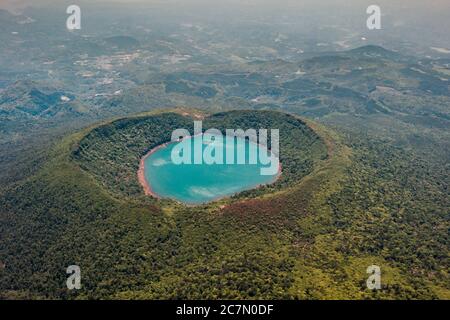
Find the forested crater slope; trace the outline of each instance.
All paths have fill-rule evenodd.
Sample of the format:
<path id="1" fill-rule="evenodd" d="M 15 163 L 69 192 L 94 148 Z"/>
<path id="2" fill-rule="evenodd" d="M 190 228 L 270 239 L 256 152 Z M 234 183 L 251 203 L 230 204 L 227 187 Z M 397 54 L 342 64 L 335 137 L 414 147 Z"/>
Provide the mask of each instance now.
<path id="1" fill-rule="evenodd" d="M 188 130 L 193 134 L 193 124 L 194 118 L 174 112 L 168 112 L 118 120 L 96 127 L 82 138 L 72 156 L 82 168 L 94 176 L 111 191 L 129 196 L 138 196 L 142 194 L 142 189 L 136 178 L 136 173 L 139 167 L 139 161 L 147 152 L 157 146 L 170 141 L 172 133 L 175 129 L 184 128 Z M 327 148 L 324 142 L 305 122 L 294 116 L 274 111 L 229 111 L 202 117 L 203 130 L 214 128 L 219 129 L 224 135 L 226 129 L 271 129 L 278 129 L 280 133 L 280 161 L 283 167 L 283 173 L 281 179 L 271 186 L 266 186 L 265 189 L 278 190 L 293 184 L 312 171 L 316 162 L 327 158 Z"/>

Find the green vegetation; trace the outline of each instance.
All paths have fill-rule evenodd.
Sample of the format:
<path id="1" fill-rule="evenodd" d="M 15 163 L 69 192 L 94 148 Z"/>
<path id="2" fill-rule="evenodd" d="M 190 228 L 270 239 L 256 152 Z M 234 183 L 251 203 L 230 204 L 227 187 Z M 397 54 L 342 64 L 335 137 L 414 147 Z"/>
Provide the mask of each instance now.
<path id="1" fill-rule="evenodd" d="M 87 134 L 80 142 L 73 155 L 81 167 L 99 179 L 108 189 L 129 196 L 137 196 L 142 194 L 142 188 L 137 181 L 136 176 L 140 160 L 148 151 L 161 144 L 170 141 L 172 132 L 179 128 L 186 128 L 193 134 L 193 119 L 176 113 L 166 113 L 164 114 L 122 119 L 98 127 Z M 256 112 L 252 111 L 235 111 L 216 114 L 203 119 L 203 129 L 215 128 L 224 132 L 228 128 L 246 130 L 250 128 L 274 128 L 280 130 L 280 160 L 283 166 L 283 174 L 281 179 L 274 184 L 257 190 L 245 192 L 244 195 L 257 194 L 263 192 L 268 189 L 275 190 L 291 185 L 312 171 L 315 160 L 327 158 L 326 146 L 314 132 L 299 119 L 282 113 L 265 111 Z"/>
<path id="2" fill-rule="evenodd" d="M 272 10 L 254 16 L 253 8 L 213 12 L 205 18 L 204 10 L 180 10 L 178 5 L 169 10 L 168 4 L 145 6 L 114 5 L 104 12 L 104 4 L 84 3 L 90 17 L 81 32 L 66 32 L 63 5 L 28 7 L 23 15 L 0 10 L 0 259 L 0 298 L 126 298 L 245 298 L 357 299 L 450 298 L 449 264 L 450 74 L 447 34 L 436 27 L 445 17 L 424 18 L 420 10 L 405 21 L 425 32 L 410 32 L 411 28 L 396 28 L 396 32 L 360 40 L 363 34 L 336 20 L 333 28 L 317 28 L 326 17 L 312 14 L 313 20 L 298 19 L 296 9 L 282 19 Z M 139 160 L 150 148 L 168 140 L 174 127 L 192 128 L 192 118 L 205 117 L 205 127 L 278 127 L 282 132 L 283 177 L 276 183 L 201 207 L 185 207 L 170 200 L 158 200 L 145 196 L 136 178 Z M 82 270 L 82 290 L 69 292 L 65 287 L 67 265 L 78 264 Z M 382 290 L 373 292 L 366 289 L 366 268 L 373 263 L 382 267 Z M 374 45 L 358 46 L 379 41 L 390 50 Z"/>
<path id="3" fill-rule="evenodd" d="M 399 148 L 382 146 L 377 140 L 369 144 L 342 137 L 310 121 L 291 137 L 302 132 L 307 140 L 318 135 L 322 138 L 311 142 L 317 155 L 324 153 L 319 140 L 327 145 L 329 157 L 320 156 L 302 179 L 297 175 L 277 189 L 226 200 L 206 206 L 190 208 L 174 204 L 155 201 L 141 195 L 123 192 L 127 174 L 118 177 L 115 184 L 110 182 L 102 161 L 117 162 L 119 173 L 129 166 L 135 180 L 136 162 L 145 149 L 164 141 L 167 137 L 152 140 L 151 135 L 175 124 L 185 124 L 189 129 L 192 119 L 173 113 L 142 116 L 114 121 L 67 138 L 53 150 L 45 167 L 26 181 L 8 189 L 1 196 L 0 292 L 3 298 L 111 298 L 132 299 L 195 298 L 300 298 L 304 299 L 337 298 L 448 298 L 446 246 L 448 225 L 445 208 L 448 199 L 443 181 L 445 170 L 425 173 L 419 155 L 410 162 L 400 161 L 405 153 Z M 303 124 L 301 120 L 279 113 L 255 112 L 215 114 L 208 118 L 211 124 L 231 125 L 257 121 L 262 125 L 277 122 L 281 125 Z M 383 274 L 382 290 L 374 292 L 365 289 L 366 267 L 372 264 L 380 264 Z M 65 268 L 73 263 L 82 267 L 82 291 L 68 291 L 65 287 Z M 135 145 L 128 144 L 125 133 L 148 133 Z M 107 159 L 100 159 L 94 150 L 112 150 Z M 125 158 L 120 150 L 135 150 L 131 158 Z M 419 188 L 424 180 L 433 188 Z M 286 160 L 296 155 L 288 153 Z"/>

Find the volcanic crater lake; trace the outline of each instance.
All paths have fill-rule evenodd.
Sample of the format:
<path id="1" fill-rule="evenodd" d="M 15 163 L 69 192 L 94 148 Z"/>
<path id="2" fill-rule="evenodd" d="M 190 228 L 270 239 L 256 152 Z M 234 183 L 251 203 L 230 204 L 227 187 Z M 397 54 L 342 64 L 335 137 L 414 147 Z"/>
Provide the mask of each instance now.
<path id="1" fill-rule="evenodd" d="M 155 148 L 144 160 L 144 176 L 147 184 L 153 195 L 163 198 L 170 198 L 191 205 L 206 203 L 266 184 L 274 183 L 280 174 L 279 169 L 275 174 L 265 175 L 261 174 L 261 169 L 271 167 L 267 162 L 263 164 L 259 156 L 252 165 L 250 159 L 250 148 L 263 148 L 266 155 L 270 154 L 266 147 L 259 145 L 247 139 L 236 137 L 233 143 L 226 143 L 226 139 L 206 142 L 201 135 L 185 138 L 192 146 L 192 164 L 177 164 L 173 162 L 172 152 L 180 142 L 172 142 Z M 210 143 L 215 144 L 215 149 L 223 151 L 224 164 L 208 164 L 204 162 L 200 164 L 194 164 L 195 150 L 203 153 Z M 237 164 L 238 153 L 245 147 L 245 164 Z M 226 161 L 226 152 L 234 152 L 235 161 L 230 164 Z M 193 147 L 197 142 L 201 147 L 196 149 Z"/>

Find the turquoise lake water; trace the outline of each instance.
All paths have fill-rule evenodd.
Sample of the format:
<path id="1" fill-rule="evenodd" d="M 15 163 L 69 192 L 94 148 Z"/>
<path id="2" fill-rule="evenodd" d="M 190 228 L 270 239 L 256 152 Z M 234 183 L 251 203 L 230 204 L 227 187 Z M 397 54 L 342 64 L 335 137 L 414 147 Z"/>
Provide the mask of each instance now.
<path id="1" fill-rule="evenodd" d="M 230 153 L 230 148 L 234 148 L 234 164 L 176 164 L 172 160 L 172 150 L 180 147 L 180 142 L 172 143 L 162 147 L 145 159 L 145 178 L 154 193 L 162 198 L 170 198 L 188 204 L 198 204 L 205 203 L 238 193 L 242 191 L 252 189 L 260 185 L 274 182 L 279 174 L 262 175 L 260 169 L 269 167 L 268 163 L 263 165 L 258 157 L 255 164 L 249 164 L 250 148 L 256 148 L 258 144 L 241 138 L 236 138 L 234 143 L 223 143 L 226 139 L 206 143 L 201 135 L 186 139 L 192 148 L 192 163 L 194 155 L 194 144 L 198 142 L 196 151 L 202 150 L 202 154 L 209 145 L 211 151 L 211 144 L 216 144 L 218 150 L 222 150 L 224 162 L 226 162 L 227 149 Z M 238 149 L 245 146 L 245 164 L 237 164 Z"/>

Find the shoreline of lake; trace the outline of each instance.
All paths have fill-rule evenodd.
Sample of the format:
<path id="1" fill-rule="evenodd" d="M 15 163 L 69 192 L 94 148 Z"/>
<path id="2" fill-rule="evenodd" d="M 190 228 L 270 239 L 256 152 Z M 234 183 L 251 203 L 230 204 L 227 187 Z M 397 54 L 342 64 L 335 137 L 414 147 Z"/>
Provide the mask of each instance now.
<path id="1" fill-rule="evenodd" d="M 145 161 L 152 155 L 161 149 L 167 147 L 171 144 L 176 143 L 181 141 L 179 140 L 175 141 L 169 141 L 157 146 L 152 149 L 141 158 L 137 174 L 139 182 L 143 188 L 146 196 L 151 196 L 157 199 L 164 199 L 166 198 L 157 194 L 152 188 L 150 184 L 145 175 Z M 242 192 L 256 189 L 276 183 L 280 179 L 282 175 L 282 165 L 279 161 L 277 174 L 273 177 L 275 178 L 270 182 L 256 185 L 250 189 L 245 189 L 232 194 L 218 197 L 206 202 L 198 203 L 189 203 L 185 202 L 175 199 L 171 198 L 167 198 L 188 206 L 202 205 L 208 203 L 221 200 L 225 198 L 229 198 L 234 196 Z M 266 146 L 257 143 L 258 147 L 261 146 L 267 148 Z M 195 136 L 186 137 L 190 139 L 195 137 L 198 135 L 193 135 Z"/>

